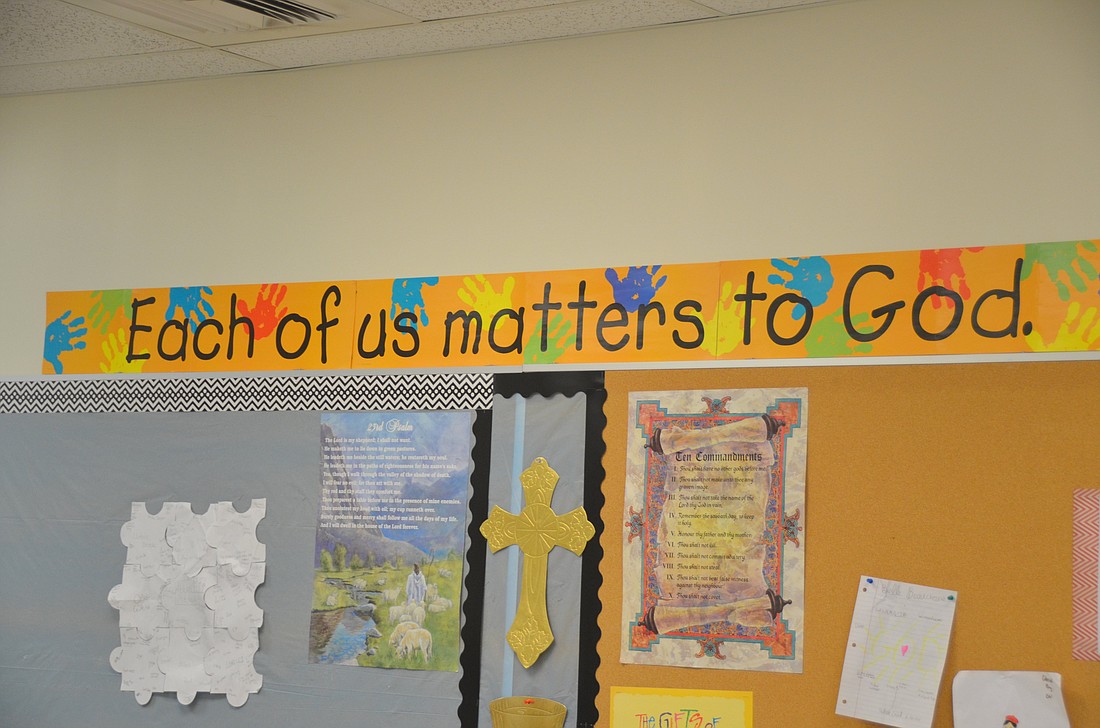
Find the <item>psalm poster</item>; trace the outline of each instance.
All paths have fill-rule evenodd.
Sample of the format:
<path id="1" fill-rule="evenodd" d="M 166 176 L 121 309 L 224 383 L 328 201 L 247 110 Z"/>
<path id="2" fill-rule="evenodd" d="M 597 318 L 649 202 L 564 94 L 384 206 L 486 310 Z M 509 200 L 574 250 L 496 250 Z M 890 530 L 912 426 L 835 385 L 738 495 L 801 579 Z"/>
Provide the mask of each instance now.
<path id="1" fill-rule="evenodd" d="M 806 389 L 786 389 L 632 392 L 629 401 L 623 571 L 623 638 L 620 655 L 623 663 L 801 673 L 805 546 L 805 484 L 808 401 Z"/>
<path id="2" fill-rule="evenodd" d="M 459 617 L 469 478 L 472 413 L 463 411 L 411 412 L 375 412 L 323 413 L 321 419 L 321 481 L 316 543 L 309 658 L 311 662 L 420 670 L 458 671 Z"/>

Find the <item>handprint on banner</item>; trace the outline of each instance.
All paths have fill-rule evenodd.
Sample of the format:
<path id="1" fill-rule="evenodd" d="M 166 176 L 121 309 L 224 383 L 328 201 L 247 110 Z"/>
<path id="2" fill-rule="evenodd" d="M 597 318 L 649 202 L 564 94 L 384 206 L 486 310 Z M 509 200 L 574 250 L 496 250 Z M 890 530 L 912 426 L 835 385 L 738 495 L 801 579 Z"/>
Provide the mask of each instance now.
<path id="1" fill-rule="evenodd" d="M 648 304 L 667 280 L 667 275 L 654 280 L 662 265 L 653 266 L 630 266 L 625 277 L 620 277 L 618 272 L 613 268 L 606 268 L 605 276 L 611 285 L 615 302 L 622 305 L 627 312 L 635 312 L 644 304 Z"/>
<path id="2" fill-rule="evenodd" d="M 805 341 L 806 353 L 811 357 L 832 357 L 847 356 L 858 353 L 863 354 L 871 352 L 873 348 L 871 342 L 857 342 L 851 339 L 844 325 L 841 308 L 831 314 L 822 316 L 815 320 L 809 331 Z M 852 317 L 852 324 L 858 328 L 859 324 L 866 323 L 870 317 L 865 311 Z"/>
<path id="3" fill-rule="evenodd" d="M 212 294 L 212 289 L 206 285 L 199 287 L 175 287 L 169 289 L 169 300 L 165 315 L 165 321 L 173 320 L 176 309 L 180 310 L 182 319 L 190 322 L 191 332 L 195 331 L 197 325 L 214 314 L 214 308 L 203 296 Z"/>
<path id="4" fill-rule="evenodd" d="M 771 263 L 778 273 L 769 274 L 767 279 L 769 283 L 782 286 L 799 294 L 815 306 L 821 305 L 826 301 L 834 283 L 834 279 L 829 262 L 821 256 L 801 257 L 803 258 L 772 259 Z M 801 304 L 792 308 L 791 317 L 798 321 L 807 313 Z"/>
<path id="5" fill-rule="evenodd" d="M 255 304 L 250 308 L 244 300 L 237 300 L 237 309 L 239 314 L 250 319 L 253 323 L 255 340 L 262 339 L 273 333 L 276 329 L 280 320 L 286 315 L 287 307 L 278 310 L 279 305 L 285 297 L 287 290 L 286 285 L 276 284 L 263 284 L 258 292 Z"/>
<path id="6" fill-rule="evenodd" d="M 129 344 L 126 328 L 121 328 L 115 333 L 111 333 L 107 339 L 102 342 L 101 349 L 105 359 L 98 365 L 103 373 L 140 373 L 142 369 L 146 359 L 136 359 L 132 361 L 127 361 L 127 356 Z M 149 354 L 148 349 L 136 353 L 144 355 Z"/>
<path id="7" fill-rule="evenodd" d="M 60 316 L 49 323 L 46 328 L 44 346 L 44 359 L 52 365 L 55 374 L 63 374 L 63 366 L 60 356 L 66 352 L 86 348 L 86 342 L 80 340 L 85 336 L 88 330 L 84 325 L 85 319 L 82 315 L 68 322 L 64 321 L 72 314 L 71 310 L 65 312 Z"/>
<path id="8" fill-rule="evenodd" d="M 125 312 L 131 304 L 133 297 L 133 289 L 93 290 L 91 297 L 97 299 L 89 311 L 90 325 L 101 334 L 106 333 L 113 318 L 120 312 Z"/>
<path id="9" fill-rule="evenodd" d="M 744 302 L 735 300 L 734 295 L 743 295 L 746 289 L 744 284 L 734 290 L 731 282 L 725 281 L 722 287 L 720 299 L 710 320 L 705 323 L 706 330 L 715 332 L 713 338 L 705 340 L 703 346 L 704 350 L 717 357 L 733 351 L 743 340 L 744 317 L 745 307 Z M 750 327 L 755 325 L 757 319 L 753 318 L 750 322 Z"/>
<path id="10" fill-rule="evenodd" d="M 968 300 L 971 292 L 966 282 L 964 269 L 961 260 L 962 248 L 920 250 L 917 288 L 918 292 L 933 286 L 941 286 L 958 293 L 962 299 Z M 943 303 L 941 296 L 931 296 L 933 309 L 939 309 Z M 969 252 L 982 251 L 982 247 L 965 248 Z M 947 298 L 947 305 L 953 308 L 955 304 L 954 299 Z"/>
<path id="11" fill-rule="evenodd" d="M 1068 306 L 1066 319 L 1062 323 L 1054 340 L 1048 346 L 1038 331 L 1033 331 L 1025 336 L 1026 342 L 1033 351 L 1082 351 L 1100 348 L 1100 321 L 1097 317 L 1097 307 L 1090 307 L 1081 314 L 1081 305 L 1075 301 Z"/>
<path id="12" fill-rule="evenodd" d="M 1097 252 L 1096 244 L 1090 241 L 1073 241 L 1069 242 L 1032 244 L 1026 245 L 1021 278 L 1028 279 L 1037 264 L 1045 269 L 1049 278 L 1055 284 L 1060 300 L 1067 301 L 1071 298 L 1070 286 L 1078 292 L 1085 292 L 1089 286 L 1097 284 L 1097 269 L 1084 255 L 1084 251 Z"/>
<path id="13" fill-rule="evenodd" d="M 542 352 L 542 321 L 536 326 L 534 334 L 526 342 L 524 350 L 524 364 L 547 364 L 556 361 L 567 349 L 575 344 L 576 340 L 575 334 L 571 333 L 572 325 L 561 313 L 556 313 L 550 320 L 547 329 L 547 350 Z"/>
<path id="14" fill-rule="evenodd" d="M 480 313 L 487 323 L 499 311 L 512 308 L 512 296 L 515 286 L 515 280 L 514 276 L 508 276 L 504 281 L 502 291 L 498 293 L 485 276 L 480 274 L 472 278 L 467 276 L 463 280 L 465 287 L 457 292 L 459 299 L 471 309 Z"/>
<path id="15" fill-rule="evenodd" d="M 429 322 L 422 289 L 425 286 L 435 286 L 439 282 L 439 277 L 424 277 L 420 278 L 404 278 L 394 279 L 392 286 L 390 319 L 395 319 L 399 312 L 406 311 L 413 313 L 417 318 L 413 328 L 418 328 L 420 324 L 427 326 Z"/>

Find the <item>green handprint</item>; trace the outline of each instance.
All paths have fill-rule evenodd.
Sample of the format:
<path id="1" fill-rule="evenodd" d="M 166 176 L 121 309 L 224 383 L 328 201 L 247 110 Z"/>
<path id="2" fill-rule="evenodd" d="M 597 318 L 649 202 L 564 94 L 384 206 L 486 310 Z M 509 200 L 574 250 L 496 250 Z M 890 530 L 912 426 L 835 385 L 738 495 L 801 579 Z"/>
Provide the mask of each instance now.
<path id="1" fill-rule="evenodd" d="M 830 357 L 847 356 L 857 353 L 862 354 L 869 353 L 872 349 L 872 344 L 868 342 L 857 343 L 850 338 L 844 325 L 842 308 L 830 314 L 823 316 L 812 325 L 805 341 L 806 352 L 811 357 Z M 852 317 L 852 324 L 857 327 L 869 320 L 869 314 L 865 312 Z"/>
<path id="2" fill-rule="evenodd" d="M 106 333 L 111 321 L 119 311 L 125 311 L 131 304 L 133 297 L 133 289 L 94 290 L 90 296 L 94 299 L 98 299 L 89 311 L 90 325 L 101 333 Z"/>
<path id="3" fill-rule="evenodd" d="M 103 373 L 140 373 L 146 359 L 137 359 L 131 362 L 127 362 L 127 353 L 129 346 L 129 341 L 126 328 L 120 328 L 117 333 L 113 333 L 100 345 L 105 359 L 98 365 Z M 148 350 L 142 350 L 139 354 L 148 354 Z"/>
<path id="4" fill-rule="evenodd" d="M 710 320 L 705 323 L 706 329 L 714 332 L 713 338 L 706 339 L 703 344 L 704 350 L 716 357 L 732 352 L 742 342 L 745 306 L 743 301 L 736 301 L 733 296 L 744 294 L 746 289 L 743 284 L 734 291 L 731 281 L 727 281 L 723 283 L 720 299 Z M 757 321 L 754 317 L 750 322 L 750 326 L 754 326 Z"/>
<path id="5" fill-rule="evenodd" d="M 524 351 L 524 364 L 546 364 L 554 362 L 570 347 L 575 345 L 576 338 L 575 334 L 571 333 L 572 325 L 561 313 L 557 313 L 549 320 L 546 351 L 542 351 L 542 321 L 537 325 L 534 333 L 525 344 Z"/>
<path id="6" fill-rule="evenodd" d="M 1048 276 L 1055 285 L 1060 300 L 1068 301 L 1072 293 L 1063 278 L 1078 292 L 1086 292 L 1089 284 L 1097 282 L 1097 268 L 1083 255 L 1083 251 L 1097 252 L 1095 243 L 1088 241 L 1071 241 L 1069 242 L 1030 244 L 1026 245 L 1021 277 L 1026 279 L 1031 275 L 1036 264 L 1045 268 Z"/>
<path id="7" fill-rule="evenodd" d="M 1027 343 L 1033 351 L 1083 351 L 1097 348 L 1100 340 L 1100 320 L 1096 319 L 1097 307 L 1089 307 L 1078 320 L 1082 305 L 1075 301 L 1068 306 L 1066 318 L 1061 325 L 1053 342 L 1046 344 L 1039 332 L 1034 331 L 1025 337 Z"/>

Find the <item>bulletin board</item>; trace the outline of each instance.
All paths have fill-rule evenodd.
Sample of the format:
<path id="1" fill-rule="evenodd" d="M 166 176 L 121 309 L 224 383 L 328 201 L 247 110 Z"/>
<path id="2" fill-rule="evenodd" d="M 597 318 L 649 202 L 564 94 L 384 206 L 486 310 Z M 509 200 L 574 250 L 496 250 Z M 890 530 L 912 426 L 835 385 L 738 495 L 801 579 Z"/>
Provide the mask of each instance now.
<path id="1" fill-rule="evenodd" d="M 1100 487 L 1100 361 L 607 372 L 604 521 L 597 709 L 606 725 L 611 686 L 752 691 L 755 725 L 855 726 L 868 724 L 833 714 L 859 577 L 863 574 L 959 591 L 959 600 L 933 725 L 952 727 L 951 680 L 959 670 L 1020 670 L 1059 672 L 1072 726 L 1100 725 L 1100 663 L 1071 659 L 1071 601 L 1072 490 Z M 806 387 L 810 393 L 805 526 L 806 559 L 804 671 L 799 674 L 627 665 L 620 663 L 622 558 L 626 530 L 623 504 L 628 393 L 632 391 L 765 388 Z"/>

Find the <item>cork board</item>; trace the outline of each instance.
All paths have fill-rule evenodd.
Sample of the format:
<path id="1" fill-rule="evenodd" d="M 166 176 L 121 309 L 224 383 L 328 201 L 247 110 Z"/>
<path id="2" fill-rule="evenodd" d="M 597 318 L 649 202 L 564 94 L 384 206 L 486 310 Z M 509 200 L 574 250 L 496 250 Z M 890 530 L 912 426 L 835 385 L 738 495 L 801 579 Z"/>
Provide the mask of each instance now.
<path id="1" fill-rule="evenodd" d="M 605 494 L 598 681 L 600 725 L 608 725 L 610 686 L 628 686 L 753 691 L 755 725 L 867 726 L 834 713 L 846 640 L 860 574 L 959 590 L 959 602 L 933 726 L 951 727 L 951 681 L 959 670 L 1026 670 L 1059 672 L 1072 725 L 1100 725 L 1100 663 L 1071 659 L 1071 575 L 1072 489 L 1100 486 L 1100 361 L 1066 362 L 607 372 Z M 808 387 L 810 416 L 807 471 L 805 671 L 800 675 L 724 670 L 626 665 L 619 662 L 627 395 L 634 390 L 755 388 Z"/>

